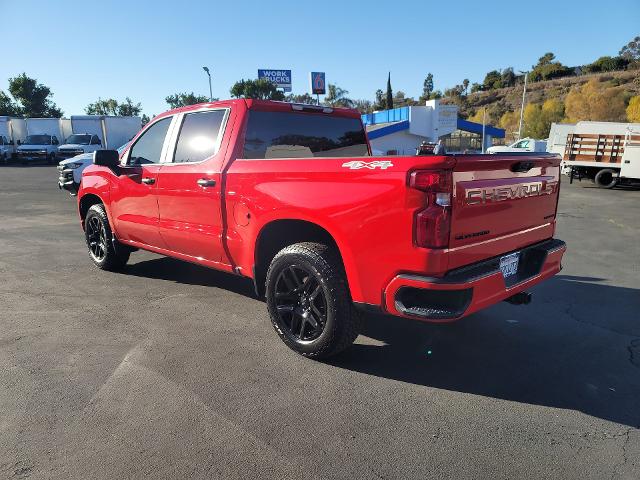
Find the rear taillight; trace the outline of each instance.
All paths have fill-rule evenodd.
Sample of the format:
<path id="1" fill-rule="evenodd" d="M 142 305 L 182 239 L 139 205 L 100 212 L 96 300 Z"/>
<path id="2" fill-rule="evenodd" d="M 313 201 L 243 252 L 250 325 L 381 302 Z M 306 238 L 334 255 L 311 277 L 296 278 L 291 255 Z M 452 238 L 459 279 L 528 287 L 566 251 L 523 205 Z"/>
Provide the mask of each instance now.
<path id="1" fill-rule="evenodd" d="M 427 248 L 448 248 L 451 225 L 452 176 L 450 171 L 413 171 L 409 177 L 409 187 L 425 192 L 427 199 L 426 208 L 416 213 L 414 225 L 414 240 L 417 246 Z"/>

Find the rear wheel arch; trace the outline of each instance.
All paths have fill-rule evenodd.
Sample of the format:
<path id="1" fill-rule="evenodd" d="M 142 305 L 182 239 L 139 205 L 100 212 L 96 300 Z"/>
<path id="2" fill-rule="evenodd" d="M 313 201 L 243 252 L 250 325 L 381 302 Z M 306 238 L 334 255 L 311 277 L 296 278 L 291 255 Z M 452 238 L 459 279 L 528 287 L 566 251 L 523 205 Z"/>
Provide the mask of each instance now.
<path id="1" fill-rule="evenodd" d="M 272 260 L 283 248 L 302 242 L 312 242 L 324 244 L 334 249 L 340 260 L 345 271 L 350 287 L 353 283 L 345 262 L 344 253 L 333 236 L 328 230 L 314 222 L 296 219 L 281 219 L 271 221 L 262 227 L 256 239 L 254 253 L 254 262 L 253 273 L 256 292 L 259 296 L 264 296 L 266 276 Z"/>

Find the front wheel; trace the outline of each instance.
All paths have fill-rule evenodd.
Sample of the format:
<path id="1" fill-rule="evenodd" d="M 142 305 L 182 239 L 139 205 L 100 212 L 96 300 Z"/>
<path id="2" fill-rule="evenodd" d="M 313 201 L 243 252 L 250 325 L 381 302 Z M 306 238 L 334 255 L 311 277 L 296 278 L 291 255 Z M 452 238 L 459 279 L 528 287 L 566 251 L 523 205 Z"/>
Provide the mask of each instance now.
<path id="1" fill-rule="evenodd" d="M 90 207 L 85 219 L 85 235 L 90 257 L 95 265 L 102 270 L 115 271 L 120 270 L 127 262 L 131 252 L 129 248 L 118 243 L 113 237 L 106 212 L 102 204 L 97 204 Z"/>
<path id="2" fill-rule="evenodd" d="M 274 329 L 288 347 L 304 356 L 319 359 L 337 354 L 352 344 L 358 334 L 359 324 L 359 315 L 353 306 L 349 292 L 343 266 L 335 250 L 324 244 L 306 242 L 292 245 L 284 248 L 274 257 L 267 273 L 266 284 L 266 297 L 268 309 Z"/>
<path id="3" fill-rule="evenodd" d="M 598 187 L 608 189 L 610 189 L 616 186 L 618 182 L 618 175 L 616 171 L 612 169 L 603 169 L 598 171 L 594 178 L 594 181 Z"/>

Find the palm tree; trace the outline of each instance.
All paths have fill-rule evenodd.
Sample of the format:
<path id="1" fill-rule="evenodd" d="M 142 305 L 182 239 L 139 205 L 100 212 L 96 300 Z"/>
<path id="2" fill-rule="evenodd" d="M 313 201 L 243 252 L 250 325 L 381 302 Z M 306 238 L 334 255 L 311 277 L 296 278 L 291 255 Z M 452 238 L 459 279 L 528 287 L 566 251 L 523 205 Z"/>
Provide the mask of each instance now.
<path id="1" fill-rule="evenodd" d="M 337 107 L 353 108 L 354 104 L 353 100 L 347 97 L 348 91 L 334 84 L 328 84 L 328 92 L 324 100 L 324 104 L 328 106 Z"/>

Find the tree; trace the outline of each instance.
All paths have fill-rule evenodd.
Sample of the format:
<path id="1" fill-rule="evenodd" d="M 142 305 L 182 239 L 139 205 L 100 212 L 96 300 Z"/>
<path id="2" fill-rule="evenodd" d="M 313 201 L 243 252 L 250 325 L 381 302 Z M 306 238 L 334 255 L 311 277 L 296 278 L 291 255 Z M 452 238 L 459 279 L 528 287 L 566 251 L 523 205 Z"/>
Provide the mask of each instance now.
<path id="1" fill-rule="evenodd" d="M 149 124 L 150 119 L 148 115 L 144 114 L 143 114 L 141 118 L 141 122 L 142 126 L 145 126 L 148 122 Z"/>
<path id="2" fill-rule="evenodd" d="M 482 91 L 483 87 L 484 86 L 476 82 L 475 82 L 471 84 L 471 93 Z"/>
<path id="3" fill-rule="evenodd" d="M 375 111 L 379 111 L 387 109 L 385 96 L 384 92 L 380 89 L 378 89 L 375 93 L 376 101 L 375 99 L 374 108 Z"/>
<path id="4" fill-rule="evenodd" d="M 390 72 L 389 71 L 388 78 L 386 92 L 386 100 L 387 108 L 390 109 L 394 108 L 393 99 L 393 94 L 391 84 L 390 76 Z"/>
<path id="5" fill-rule="evenodd" d="M 424 103 L 431 98 L 431 95 L 434 89 L 433 78 L 432 73 L 428 73 L 423 83 L 423 92 L 419 99 L 419 103 Z"/>
<path id="6" fill-rule="evenodd" d="M 111 98 L 102 100 L 100 97 L 96 102 L 90 104 L 85 108 L 85 112 L 89 115 L 140 116 L 142 109 L 141 103 L 134 104 L 132 100 L 128 97 L 126 97 L 125 102 L 120 103 L 115 99 Z"/>
<path id="7" fill-rule="evenodd" d="M 197 95 L 192 92 L 179 92 L 165 97 L 166 103 L 173 109 L 196 104 L 209 102 L 210 100 L 209 96 Z M 212 100 L 216 101 L 219 99 L 214 99 Z"/>
<path id="8" fill-rule="evenodd" d="M 374 110 L 374 106 L 372 102 L 368 100 L 364 99 L 357 99 L 359 100 L 354 100 L 354 108 L 355 108 L 362 114 L 372 113 Z"/>
<path id="9" fill-rule="evenodd" d="M 22 74 L 14 78 L 9 78 L 9 92 L 18 103 L 19 113 L 26 117 L 61 117 L 63 113 L 49 98 L 53 95 L 48 87 L 37 82 L 37 80 L 26 76 L 26 72 Z"/>
<path id="10" fill-rule="evenodd" d="M 284 100 L 285 97 L 283 92 L 279 90 L 276 85 L 265 78 L 253 79 L 246 80 L 242 79 L 234 84 L 230 90 L 232 97 L 239 98 L 247 98 L 269 100 Z"/>
<path id="11" fill-rule="evenodd" d="M 337 107 L 352 108 L 354 104 L 353 100 L 349 99 L 347 96 L 349 92 L 334 84 L 327 84 L 327 93 L 324 100 L 325 105 L 333 107 Z"/>
<path id="12" fill-rule="evenodd" d="M 537 65 L 532 66 L 531 72 L 529 74 L 529 80 L 534 82 L 537 81 L 546 80 L 563 77 L 572 74 L 572 69 L 563 65 L 559 61 L 555 61 L 555 56 L 553 53 L 549 52 L 539 58 Z"/>
<path id="13" fill-rule="evenodd" d="M 483 83 L 483 90 L 490 90 L 500 88 L 502 87 L 502 77 L 500 72 L 496 70 L 492 70 L 486 74 Z"/>
<path id="14" fill-rule="evenodd" d="M 625 121 L 626 115 L 625 109 L 626 103 L 626 95 L 624 89 L 619 87 L 612 87 L 604 82 L 600 82 L 596 79 L 593 79 L 582 86 L 573 88 L 567 95 L 565 99 L 565 111 L 567 120 L 572 123 L 589 120 L 596 121 Z"/>
<path id="15" fill-rule="evenodd" d="M 90 104 L 85 107 L 85 113 L 89 115 L 116 115 L 118 108 L 118 104 L 117 100 L 111 98 L 102 100 L 104 99 L 99 98 L 96 102 Z"/>
<path id="16" fill-rule="evenodd" d="M 511 87 L 515 85 L 516 80 L 516 76 L 512 67 L 509 67 L 502 70 L 501 75 L 501 83 L 503 88 L 506 87 Z"/>
<path id="17" fill-rule="evenodd" d="M 468 91 L 469 83 L 470 83 L 468 79 L 464 79 L 462 84 L 464 91 L 464 95 L 466 96 L 468 95 Z"/>
<path id="18" fill-rule="evenodd" d="M 442 99 L 444 95 L 443 94 L 440 90 L 435 90 L 437 91 L 432 92 L 430 96 L 430 100 L 437 99 Z"/>
<path id="19" fill-rule="evenodd" d="M 627 60 L 622 57 L 603 56 L 599 58 L 594 62 L 584 67 L 587 73 L 608 72 L 612 71 L 621 70 L 625 68 L 628 62 Z"/>
<path id="20" fill-rule="evenodd" d="M 547 138 L 549 135 L 551 123 L 560 121 L 564 116 L 564 106 L 558 99 L 547 99 L 544 104 L 530 103 L 525 107 L 524 116 L 524 127 L 523 132 L 524 136 L 540 139 Z"/>
<path id="21" fill-rule="evenodd" d="M 619 55 L 623 58 L 629 61 L 636 61 L 640 60 L 640 36 L 637 36 L 633 39 L 619 51 Z"/>
<path id="22" fill-rule="evenodd" d="M 316 104 L 316 98 L 313 97 L 308 93 L 301 94 L 303 95 L 290 94 L 285 97 L 285 101 L 293 103 L 310 104 Z"/>
<path id="23" fill-rule="evenodd" d="M 124 102 L 119 104 L 118 107 L 117 114 L 120 116 L 138 116 L 142 113 L 142 108 L 141 103 L 133 104 L 132 100 L 128 97 L 126 97 Z"/>
<path id="24" fill-rule="evenodd" d="M 520 108 L 515 111 L 508 111 L 503 114 L 500 118 L 498 123 L 500 127 L 505 130 L 505 134 L 508 141 L 512 142 L 516 140 L 517 135 L 519 126 L 520 114 Z"/>
<path id="25" fill-rule="evenodd" d="M 640 96 L 633 96 L 630 100 L 628 105 L 626 109 L 627 120 L 630 122 L 640 122 Z"/>
<path id="26" fill-rule="evenodd" d="M 0 115 L 5 116 L 15 116 L 20 114 L 20 109 L 18 105 L 13 101 L 11 97 L 4 92 L 0 90 Z"/>
<path id="27" fill-rule="evenodd" d="M 399 90 L 395 94 L 393 100 L 394 107 L 413 106 L 418 105 L 418 102 L 412 97 L 407 97 L 404 91 Z"/>

